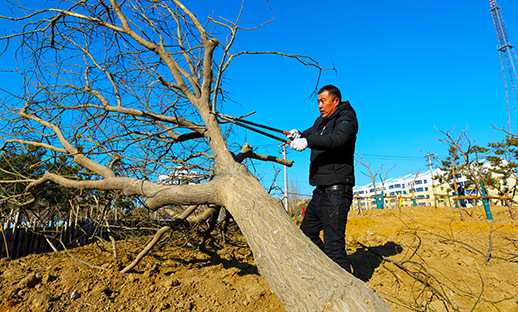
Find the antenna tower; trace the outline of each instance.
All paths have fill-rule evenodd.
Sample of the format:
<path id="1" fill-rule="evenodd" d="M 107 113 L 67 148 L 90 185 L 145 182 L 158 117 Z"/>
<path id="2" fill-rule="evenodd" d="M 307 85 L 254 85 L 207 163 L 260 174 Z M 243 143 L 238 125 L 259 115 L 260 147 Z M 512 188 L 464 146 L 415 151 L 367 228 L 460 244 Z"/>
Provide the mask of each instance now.
<path id="1" fill-rule="evenodd" d="M 515 112 L 518 107 L 518 79 L 517 70 L 515 64 L 518 64 L 518 60 L 512 45 L 510 44 L 502 16 L 496 0 L 489 0 L 491 10 L 490 10 L 493 20 L 499 43 L 499 52 L 506 94 L 506 100 L 508 131 L 511 132 L 511 122 L 510 109 Z"/>

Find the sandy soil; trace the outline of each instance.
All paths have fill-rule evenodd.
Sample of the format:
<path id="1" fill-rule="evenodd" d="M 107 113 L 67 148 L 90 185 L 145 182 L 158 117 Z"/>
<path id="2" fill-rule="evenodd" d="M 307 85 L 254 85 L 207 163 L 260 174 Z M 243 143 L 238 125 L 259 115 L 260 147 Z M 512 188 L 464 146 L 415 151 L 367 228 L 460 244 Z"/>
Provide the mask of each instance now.
<path id="1" fill-rule="evenodd" d="M 70 250 L 70 255 L 64 252 L 35 255 L 15 260 L 0 259 L 0 311 L 247 311 L 285 311 L 280 302 L 257 272 L 251 251 L 238 231 L 233 231 L 224 242 L 216 232 L 215 239 L 204 252 L 193 247 L 196 238 L 177 233 L 166 238 L 151 256 L 146 257 L 132 273 L 124 274 L 117 273 L 121 264 L 114 261 L 111 251 L 100 243 Z M 448 208 L 416 207 L 399 210 L 371 210 L 361 216 L 354 212 L 350 213 L 347 234 L 348 251 L 353 265 L 353 274 L 378 291 L 395 311 L 518 311 L 518 223 L 511 220 L 507 208 L 497 207 L 492 210 L 496 221 L 487 222 L 481 208 L 465 210 L 467 221 L 460 221 L 458 209 Z M 129 263 L 146 241 L 135 243 L 119 242 L 118 248 L 122 263 Z M 79 262 L 79 260 L 108 269 L 100 270 Z"/>

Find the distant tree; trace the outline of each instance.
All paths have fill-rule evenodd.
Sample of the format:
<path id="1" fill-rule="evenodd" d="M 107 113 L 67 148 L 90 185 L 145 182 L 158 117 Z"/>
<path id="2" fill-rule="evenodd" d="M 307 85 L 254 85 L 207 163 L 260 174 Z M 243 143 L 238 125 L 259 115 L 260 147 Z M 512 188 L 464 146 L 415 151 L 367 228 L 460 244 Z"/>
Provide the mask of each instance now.
<path id="1" fill-rule="evenodd" d="M 518 138 L 508 135 L 503 141 L 494 143 L 489 143 L 489 145 L 493 150 L 495 155 L 489 156 L 487 157 L 491 170 L 498 178 L 494 176 L 486 178 L 487 183 L 495 189 L 502 195 L 515 197 L 518 186 L 516 182 L 511 185 L 510 180 L 518 181 L 516 169 L 518 166 Z"/>
<path id="2" fill-rule="evenodd" d="M 462 176 L 458 168 L 461 167 L 460 160 L 457 149 L 453 146 L 449 146 L 448 151 L 448 156 L 443 160 L 437 160 L 440 164 L 441 173 L 434 177 L 436 179 L 442 184 L 446 184 L 447 188 L 446 190 L 448 193 L 453 192 L 458 195 L 456 190 L 458 190 L 460 185 L 458 179 Z M 455 198 L 461 217 L 463 221 L 465 220 L 464 215 L 460 206 L 459 198 Z"/>
<path id="3" fill-rule="evenodd" d="M 29 146 L 17 149 L 12 146 L 5 146 L 0 154 L 0 179 L 4 182 L 0 184 L 1 190 L 0 192 L 1 200 L 11 204 L 16 204 L 18 199 L 25 194 L 25 187 L 28 182 L 32 181 L 33 177 L 43 174 L 45 170 L 42 162 L 42 158 L 45 153 L 45 150 Z"/>
<path id="4" fill-rule="evenodd" d="M 486 173 L 491 171 L 484 169 L 484 162 L 489 155 L 490 149 L 476 145 L 469 146 L 462 154 L 464 161 L 463 165 L 461 167 L 461 171 L 466 178 L 465 188 L 474 190 L 477 195 L 482 194 L 482 183 L 484 183 L 485 187 L 487 186 L 486 182 L 488 182 Z"/>
<path id="5" fill-rule="evenodd" d="M 488 186 L 496 190 L 500 194 L 498 195 L 514 198 L 518 187 L 518 178 L 517 174 L 518 162 L 518 138 L 513 135 L 508 135 L 501 142 L 493 143 L 489 143 L 489 145 L 493 150 L 495 155 L 487 156 L 490 171 L 485 174 L 485 180 Z M 512 219 L 514 219 L 514 213 L 508 200 L 506 203 L 509 207 L 509 211 Z"/>
<path id="6" fill-rule="evenodd" d="M 385 183 L 387 180 L 387 179 L 389 172 L 393 170 L 396 166 L 397 165 L 395 165 L 390 168 L 391 169 L 386 170 L 384 176 L 383 174 L 383 178 L 380 173 L 379 178 L 381 183 L 381 187 L 383 191 L 381 192 L 384 192 L 385 188 Z M 386 194 L 383 193 L 382 199 L 384 204 L 385 199 L 384 199 Z M 383 168 L 383 166 L 379 169 Z"/>
<path id="7" fill-rule="evenodd" d="M 237 33 L 242 31 L 237 22 L 210 16 L 203 21 L 177 0 L 165 1 L 143 0 L 124 1 L 83 0 L 49 2 L 44 10 L 19 10 L 23 15 L 9 19 L 23 24 L 23 32 L 3 36 L 3 41 L 20 39 L 21 45 L 17 52 L 26 84 L 23 92 L 3 101 L 5 108 L 2 121 L 12 132 L 4 133 L 3 142 L 39 147 L 67 158 L 81 168 L 82 174 L 72 177 L 48 170 L 26 186 L 27 193 L 45 187 L 51 182 L 76 190 L 119 191 L 128 196 L 139 197 L 146 208 L 155 211 L 170 205 L 190 207 L 182 213 L 182 217 L 189 215 L 199 205 L 225 207 L 233 216 L 253 251 L 259 271 L 289 311 L 387 311 L 388 307 L 381 297 L 332 261 L 302 233 L 288 216 L 278 200 L 268 195 L 259 182 L 228 148 L 225 136 L 215 114 L 222 91 L 223 74 L 233 59 L 242 55 L 263 53 L 287 56 L 308 65 L 319 67 L 311 58 L 274 52 L 234 51 L 233 45 Z M 160 175 L 169 175 L 179 167 L 189 173 L 192 184 L 158 183 Z M 119 167 L 117 172 L 111 164 L 115 161 Z"/>
<path id="8" fill-rule="evenodd" d="M 413 203 L 413 206 L 417 206 L 417 201 L 416 199 L 417 197 L 415 193 L 416 193 L 416 182 L 417 178 L 419 175 L 420 169 L 418 169 L 418 170 L 414 176 L 413 180 L 409 183 L 407 183 L 407 185 L 410 191 Z"/>
<path id="9" fill-rule="evenodd" d="M 385 182 L 387 178 L 389 172 L 395 168 L 395 165 L 386 171 L 384 176 L 382 178 L 382 172 L 384 165 L 382 165 L 379 169 L 375 171 L 371 170 L 371 164 L 367 162 L 363 156 L 359 153 L 355 153 L 360 159 L 356 163 L 362 165 L 368 172 L 361 171 L 361 173 L 370 178 L 372 182 L 373 190 L 377 208 L 382 210 L 384 207 L 384 199 L 385 193 L 384 195 Z M 381 190 L 376 185 L 376 180 L 378 177 L 381 183 Z M 380 190 L 381 194 L 378 194 L 378 190 Z"/>
<path id="10" fill-rule="evenodd" d="M 28 146 L 19 150 L 11 146 L 6 146 L 0 154 L 0 179 L 3 183 L 0 183 L 0 200 L 2 203 L 0 207 L 0 213 L 3 222 L 9 225 L 11 222 L 15 228 L 20 220 L 20 211 L 17 204 L 21 197 L 25 196 L 25 186 L 32 181 L 35 176 L 43 174 L 44 170 L 41 160 L 45 152 L 44 150 Z"/>
<path id="11" fill-rule="evenodd" d="M 456 136 L 452 135 L 452 130 L 446 131 L 440 131 L 444 136 L 444 138 L 439 140 L 449 147 L 449 159 L 443 165 L 451 165 L 452 170 L 450 171 L 453 182 L 454 190 L 457 194 L 460 186 L 456 178 L 462 176 L 466 178 L 464 189 L 469 190 L 471 194 L 481 196 L 484 194 L 482 180 L 481 160 L 485 157 L 489 155 L 490 151 L 489 149 L 475 144 L 467 135 L 465 129 Z M 487 217 L 492 219 L 487 200 L 482 200 L 486 209 Z M 477 202 L 475 199 L 475 206 Z"/>
<path id="12" fill-rule="evenodd" d="M 4 222 L 12 222 L 15 227 L 22 218 L 29 223 L 36 225 L 50 220 L 55 221 L 60 217 L 64 222 L 68 219 L 72 205 L 81 206 L 83 211 L 76 211 L 85 217 L 89 215 L 94 207 L 99 205 L 99 197 L 105 205 L 106 198 L 105 191 L 87 190 L 83 192 L 73 189 L 67 188 L 52 182 L 46 184 L 42 187 L 31 189 L 32 193 L 27 194 L 27 186 L 33 182 L 47 171 L 52 172 L 68 177 L 79 177 L 83 178 L 80 167 L 68 161 L 67 157 L 47 155 L 45 149 L 28 145 L 18 149 L 11 143 L 1 149 L 0 158 L 0 199 L 3 203 L 1 214 L 6 217 Z M 115 194 L 115 200 L 110 200 L 112 208 L 129 209 L 135 204 L 122 194 Z M 22 204 L 28 196 L 37 196 L 38 200 L 25 205 Z"/>

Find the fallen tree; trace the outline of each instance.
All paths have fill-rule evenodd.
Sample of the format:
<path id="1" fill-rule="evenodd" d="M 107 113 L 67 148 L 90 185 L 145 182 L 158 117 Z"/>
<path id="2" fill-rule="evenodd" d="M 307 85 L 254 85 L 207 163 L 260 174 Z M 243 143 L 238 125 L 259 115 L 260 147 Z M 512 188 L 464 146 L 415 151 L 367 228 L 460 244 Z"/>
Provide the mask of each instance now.
<path id="1" fill-rule="evenodd" d="M 20 206 L 37 202 L 37 193 L 51 183 L 78 190 L 120 191 L 126 195 L 141 198 L 146 207 L 154 211 L 167 206 L 213 205 L 224 207 L 231 213 L 251 247 L 260 273 L 289 311 L 388 311 L 388 307 L 379 295 L 339 267 L 298 230 L 277 199 L 271 197 L 247 168 L 238 161 L 230 151 L 215 113 L 221 91 L 222 75 L 235 57 L 253 52 L 232 52 L 232 45 L 239 29 L 238 20 L 230 22 L 209 17 L 204 24 L 178 0 L 166 1 L 143 0 L 123 1 L 82 0 L 57 3 L 55 8 L 20 10 L 24 15 L 8 17 L 14 22 L 23 24 L 23 31 L 2 37 L 3 42 L 19 40 L 20 46 L 17 51 L 20 63 L 18 71 L 25 78 L 25 89 L 19 94 L 12 94 L 5 98 L 3 124 L 13 130 L 3 136 L 4 145 L 23 144 L 46 149 L 48 161 L 63 156 L 88 172 L 79 176 L 64 176 L 50 170 L 27 183 L 25 196 L 16 198 Z M 319 66 L 311 59 L 274 52 L 266 52 L 292 57 L 307 65 Z M 181 184 L 182 175 L 197 183 Z M 161 183 L 161 175 L 166 175 L 173 183 Z M 253 157 L 253 152 L 240 157 Z"/>

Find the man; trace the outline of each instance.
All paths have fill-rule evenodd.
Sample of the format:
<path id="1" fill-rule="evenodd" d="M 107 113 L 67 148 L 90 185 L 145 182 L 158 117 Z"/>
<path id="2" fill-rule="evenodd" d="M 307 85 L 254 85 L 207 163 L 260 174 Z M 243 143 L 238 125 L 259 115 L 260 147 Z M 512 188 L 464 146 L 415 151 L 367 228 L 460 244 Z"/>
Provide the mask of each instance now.
<path id="1" fill-rule="evenodd" d="M 326 85 L 318 91 L 318 106 L 321 116 L 317 118 L 313 126 L 301 133 L 297 129 L 292 130 L 288 136 L 292 140 L 291 149 L 301 151 L 308 147 L 311 149 L 310 178 L 310 184 L 316 187 L 311 200 L 306 209 L 304 218 L 300 227 L 304 234 L 308 237 L 334 261 L 347 271 L 351 272 L 350 264 L 345 249 L 345 231 L 348 212 L 352 202 L 354 181 L 354 152 L 358 125 L 355 112 L 348 101 L 342 102 L 340 90 L 332 85 Z M 320 238 L 320 233 L 323 229 L 324 242 Z"/>

